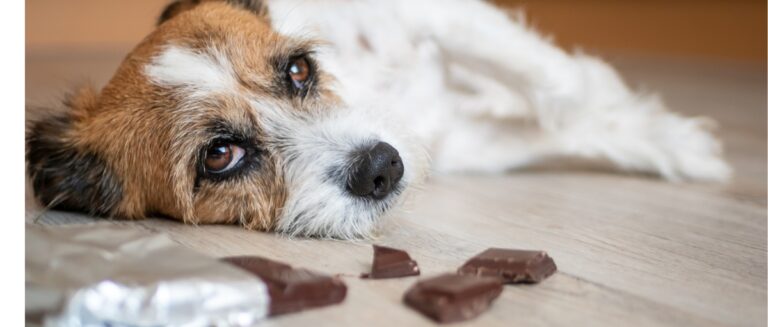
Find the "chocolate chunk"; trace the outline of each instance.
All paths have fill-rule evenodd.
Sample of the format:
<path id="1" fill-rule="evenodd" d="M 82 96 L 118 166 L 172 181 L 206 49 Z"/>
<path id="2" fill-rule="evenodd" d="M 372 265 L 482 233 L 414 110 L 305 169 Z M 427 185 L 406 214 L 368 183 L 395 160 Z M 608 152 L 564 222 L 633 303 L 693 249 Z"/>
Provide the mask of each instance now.
<path id="1" fill-rule="evenodd" d="M 489 277 L 466 275 L 446 274 L 418 282 L 409 289 L 404 297 L 404 302 L 411 307 L 438 322 L 442 323 L 463 321 L 477 316 L 488 309 L 492 301 L 498 297 L 502 290 L 502 280 L 497 277 Z"/>
<path id="2" fill-rule="evenodd" d="M 244 269 L 257 276 L 264 281 L 267 286 L 270 299 L 270 310 L 269 315 L 276 315 L 339 303 L 343 301 L 346 295 L 347 289 L 345 284 L 337 278 L 317 273 L 304 269 L 298 269 L 283 263 L 256 256 L 223 257 L 221 260 Z"/>
<path id="3" fill-rule="evenodd" d="M 464 275 L 495 276 L 503 278 L 506 283 L 538 283 L 553 274 L 557 268 L 552 258 L 548 256 L 546 252 L 538 251 L 517 250 L 496 248 L 490 248 L 470 259 L 463 266 L 458 269 L 458 273 Z"/>
<path id="4" fill-rule="evenodd" d="M 420 271 L 416 261 L 412 260 L 407 252 L 383 246 L 373 245 L 374 255 L 372 269 L 369 274 L 363 274 L 362 278 L 380 279 L 419 275 Z"/>

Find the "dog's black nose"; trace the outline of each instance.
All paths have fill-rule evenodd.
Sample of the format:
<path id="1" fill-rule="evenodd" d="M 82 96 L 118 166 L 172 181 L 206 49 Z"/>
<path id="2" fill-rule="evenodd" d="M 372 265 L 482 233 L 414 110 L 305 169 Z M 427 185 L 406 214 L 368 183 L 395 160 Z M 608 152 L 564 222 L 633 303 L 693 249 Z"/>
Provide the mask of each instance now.
<path id="1" fill-rule="evenodd" d="M 367 196 L 376 199 L 381 199 L 388 195 L 403 176 L 404 168 L 401 159 L 397 150 L 389 144 L 384 142 L 379 142 L 370 150 L 358 152 L 353 159 L 354 163 L 351 167 L 347 185 L 350 192 L 358 196 Z"/>

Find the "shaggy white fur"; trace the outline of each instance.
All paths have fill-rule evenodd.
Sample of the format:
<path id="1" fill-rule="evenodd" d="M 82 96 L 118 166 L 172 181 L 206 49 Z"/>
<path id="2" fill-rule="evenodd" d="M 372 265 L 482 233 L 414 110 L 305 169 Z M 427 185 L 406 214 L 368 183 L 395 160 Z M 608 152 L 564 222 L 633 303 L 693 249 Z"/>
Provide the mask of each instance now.
<path id="1" fill-rule="evenodd" d="M 145 73 L 155 84 L 182 88 L 189 97 L 202 98 L 216 92 L 235 92 L 237 83 L 234 70 L 226 55 L 216 49 L 210 49 L 205 53 L 199 53 L 184 47 L 169 44 L 149 65 L 145 66 Z"/>
<path id="2" fill-rule="evenodd" d="M 608 160 L 620 169 L 656 173 L 670 180 L 725 181 L 731 171 L 722 158 L 720 142 L 709 132 L 710 121 L 700 118 L 686 118 L 668 111 L 658 97 L 632 92 L 611 67 L 599 59 L 583 54 L 569 54 L 527 27 L 521 15 L 510 15 L 482 1 L 468 0 L 309 1 L 293 0 L 273 0 L 268 3 L 273 27 L 284 34 L 318 39 L 328 42 L 319 55 L 322 68 L 336 76 L 338 92 L 350 107 L 381 111 L 417 135 L 432 157 L 433 167 L 439 171 L 499 172 L 553 157 L 567 156 Z"/>

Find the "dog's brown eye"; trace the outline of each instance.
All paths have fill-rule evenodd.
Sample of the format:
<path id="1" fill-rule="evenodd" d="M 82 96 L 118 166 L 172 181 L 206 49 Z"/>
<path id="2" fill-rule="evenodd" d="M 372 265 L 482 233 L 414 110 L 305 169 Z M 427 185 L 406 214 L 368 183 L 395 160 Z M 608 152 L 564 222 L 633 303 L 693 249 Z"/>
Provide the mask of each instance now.
<path id="1" fill-rule="evenodd" d="M 229 170 L 236 166 L 239 161 L 243 158 L 245 151 L 244 149 L 233 144 L 227 144 L 217 143 L 207 149 L 204 163 L 206 171 L 212 173 L 221 173 Z"/>
<path id="2" fill-rule="evenodd" d="M 305 84 L 309 79 L 310 75 L 310 68 L 306 58 L 301 57 L 292 61 L 289 66 L 288 73 L 293 84 L 297 89 L 303 88 Z"/>

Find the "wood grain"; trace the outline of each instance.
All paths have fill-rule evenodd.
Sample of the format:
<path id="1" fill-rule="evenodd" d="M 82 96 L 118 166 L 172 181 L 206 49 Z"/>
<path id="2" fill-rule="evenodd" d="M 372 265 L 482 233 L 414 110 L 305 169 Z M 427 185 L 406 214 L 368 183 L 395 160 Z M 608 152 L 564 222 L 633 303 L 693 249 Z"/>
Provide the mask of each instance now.
<path id="1" fill-rule="evenodd" d="M 727 157 L 736 172 L 732 183 L 725 185 L 667 183 L 647 176 L 620 175 L 593 165 L 543 165 L 501 176 L 433 176 L 403 208 L 384 223 L 379 237 L 374 242 L 407 250 L 420 265 L 424 277 L 456 269 L 465 259 L 490 246 L 547 250 L 556 261 L 560 272 L 536 286 L 507 286 L 490 311 L 465 325 L 490 326 L 549 326 L 553 325 L 626 326 L 764 326 L 766 322 L 766 84 L 764 72 L 751 66 L 716 66 L 705 61 L 701 63 L 613 58 L 633 86 L 661 91 L 670 106 L 689 115 L 709 115 L 720 121 Z M 212 256 L 247 254 L 261 255 L 331 274 L 341 273 L 350 290 L 348 297 L 342 305 L 270 319 L 265 326 L 358 326 L 425 326 L 433 323 L 400 303 L 403 293 L 417 278 L 382 280 L 362 280 L 353 276 L 370 269 L 372 253 L 370 242 L 346 242 L 287 238 L 277 235 L 245 231 L 235 226 L 188 226 L 170 220 L 153 219 L 137 222 L 113 221 L 54 211 L 41 212 L 27 188 L 27 221 L 43 224 L 77 224 L 98 222 L 167 233 L 177 242 Z M 27 54 L 27 93 L 29 118 L 39 113 L 36 105 L 51 106 L 70 82 L 90 75 L 97 85 L 104 83 L 120 59 L 120 55 L 106 53 L 80 57 Z"/>

